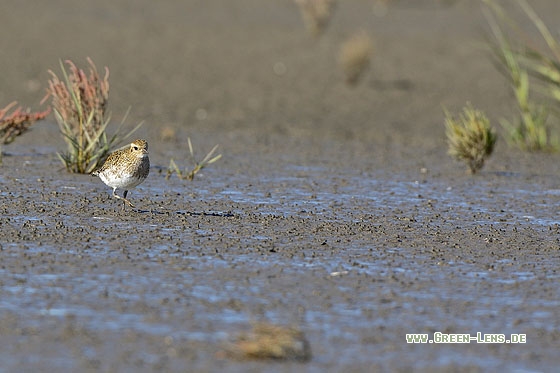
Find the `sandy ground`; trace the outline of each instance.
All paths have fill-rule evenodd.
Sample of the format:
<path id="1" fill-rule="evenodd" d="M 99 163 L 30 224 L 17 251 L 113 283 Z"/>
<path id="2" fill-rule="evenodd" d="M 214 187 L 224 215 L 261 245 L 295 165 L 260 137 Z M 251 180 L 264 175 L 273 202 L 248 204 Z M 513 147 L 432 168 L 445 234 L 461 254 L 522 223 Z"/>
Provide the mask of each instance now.
<path id="1" fill-rule="evenodd" d="M 385 16 L 374 12 L 373 1 L 341 1 L 326 33 L 316 40 L 306 32 L 296 6 L 289 0 L 187 1 L 98 1 L 84 6 L 72 1 L 57 0 L 48 2 L 8 1 L 1 13 L 0 106 L 14 100 L 38 110 L 50 69 L 59 71 L 59 59 L 69 58 L 84 67 L 86 55 L 111 71 L 111 108 L 116 124 L 130 106 L 129 124 L 146 121 L 136 136 L 149 139 L 152 170 L 147 181 L 129 194 L 138 209 L 124 211 L 99 178 L 65 173 L 55 153 L 65 148 L 52 117 L 6 147 L 0 173 L 0 371 L 357 371 L 554 371 L 560 362 L 557 352 L 560 329 L 558 184 L 558 154 L 527 154 L 508 148 L 502 137 L 484 171 L 473 177 L 446 155 L 442 106 L 456 112 L 469 100 L 494 120 L 515 115 L 512 94 L 482 48 L 487 25 L 478 1 L 391 1 Z M 309 362 L 235 361 L 220 354 L 225 343 L 257 320 L 302 329 L 314 355 Z M 354 87 L 347 86 L 336 58 L 342 41 L 363 29 L 374 39 L 374 58 L 368 74 Z M 526 334 L 527 343 L 406 344 L 406 333 L 439 333 Z M 170 158 L 186 166 L 188 136 L 201 156 L 218 143 L 223 157 L 191 182 L 164 176 Z M 545 20 L 560 12 L 560 2 L 532 1 Z M 170 130 L 176 134 L 171 140 L 161 136 Z"/>

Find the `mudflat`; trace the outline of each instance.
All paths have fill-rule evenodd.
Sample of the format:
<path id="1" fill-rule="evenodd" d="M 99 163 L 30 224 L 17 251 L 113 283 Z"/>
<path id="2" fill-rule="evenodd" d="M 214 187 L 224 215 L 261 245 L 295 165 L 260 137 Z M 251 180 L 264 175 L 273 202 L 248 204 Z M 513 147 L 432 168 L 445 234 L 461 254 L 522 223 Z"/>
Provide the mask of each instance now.
<path id="1" fill-rule="evenodd" d="M 483 48 L 488 28 L 479 1 L 390 1 L 385 10 L 373 1 L 341 0 L 325 33 L 316 39 L 307 33 L 296 5 L 289 0 L 144 1 L 104 0 L 82 6 L 73 1 L 56 0 L 47 2 L 8 1 L 0 15 L 1 47 L 0 106 L 15 100 L 38 111 L 49 69 L 60 73 L 59 60 L 70 59 L 85 69 L 87 56 L 110 69 L 110 107 L 116 128 L 130 106 L 127 125 L 146 122 L 134 137 L 148 139 L 152 169 L 147 180 L 128 194 L 136 209 L 125 209 L 97 177 L 66 173 L 55 152 L 66 150 L 53 116 L 5 147 L 0 173 L 0 353 L 1 371 L 346 371 L 554 371 L 559 364 L 559 222 L 556 209 L 560 198 L 558 154 L 529 154 L 508 147 L 503 137 L 482 172 L 473 176 L 446 154 L 442 106 L 456 113 L 468 102 L 485 111 L 499 131 L 498 118 L 516 115 L 512 93 Z M 257 322 L 295 327 L 304 333 L 313 354 L 307 362 L 229 359 L 222 353 L 225 343 Z M 355 86 L 348 86 L 338 63 L 339 47 L 347 38 L 364 29 L 374 42 L 371 67 Z M 187 140 L 190 136 L 198 159 L 218 143 L 222 158 L 189 181 L 165 177 L 170 158 L 184 167 L 190 164 Z M 471 343 L 407 343 L 407 334 L 425 334 L 434 342 L 450 342 L 453 334 L 472 337 Z M 531 2 L 546 21 L 560 11 L 558 1 Z"/>

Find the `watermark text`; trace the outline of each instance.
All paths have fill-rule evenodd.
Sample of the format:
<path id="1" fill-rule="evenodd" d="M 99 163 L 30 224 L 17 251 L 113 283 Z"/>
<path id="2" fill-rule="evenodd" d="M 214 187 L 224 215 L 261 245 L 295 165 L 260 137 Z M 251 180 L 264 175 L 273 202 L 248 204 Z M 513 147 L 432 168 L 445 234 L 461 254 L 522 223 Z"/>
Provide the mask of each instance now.
<path id="1" fill-rule="evenodd" d="M 424 343 L 447 344 L 477 343 L 500 344 L 506 343 L 507 344 L 518 344 L 527 343 L 526 334 L 511 334 L 509 337 L 504 334 L 498 334 L 477 332 L 476 335 L 466 334 L 455 334 L 435 332 L 432 338 L 430 338 L 429 334 L 406 334 L 406 343 Z"/>

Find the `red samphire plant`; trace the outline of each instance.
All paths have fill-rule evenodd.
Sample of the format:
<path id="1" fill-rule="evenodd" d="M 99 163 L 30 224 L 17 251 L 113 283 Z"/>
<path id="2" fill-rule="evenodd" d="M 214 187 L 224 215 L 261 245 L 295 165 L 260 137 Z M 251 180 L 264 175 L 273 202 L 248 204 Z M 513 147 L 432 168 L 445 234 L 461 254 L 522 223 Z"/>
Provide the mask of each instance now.
<path id="1" fill-rule="evenodd" d="M 38 121 L 43 119 L 50 113 L 51 109 L 49 107 L 46 111 L 32 113 L 29 109 L 23 111 L 22 107 L 18 107 L 9 114 L 7 113 L 16 106 L 18 102 L 14 101 L 2 109 L 0 109 L 0 144 L 8 144 L 14 141 L 16 137 L 27 131 L 31 125 Z"/>

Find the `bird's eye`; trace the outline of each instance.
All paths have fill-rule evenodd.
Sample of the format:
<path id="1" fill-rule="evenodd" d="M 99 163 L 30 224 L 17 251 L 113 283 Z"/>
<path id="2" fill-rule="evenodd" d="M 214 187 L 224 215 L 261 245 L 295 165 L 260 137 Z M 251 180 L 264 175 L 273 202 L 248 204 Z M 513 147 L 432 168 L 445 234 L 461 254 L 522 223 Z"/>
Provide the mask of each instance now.
<path id="1" fill-rule="evenodd" d="M 137 151 L 138 149 L 138 147 L 137 146 L 133 146 L 133 150 Z"/>

